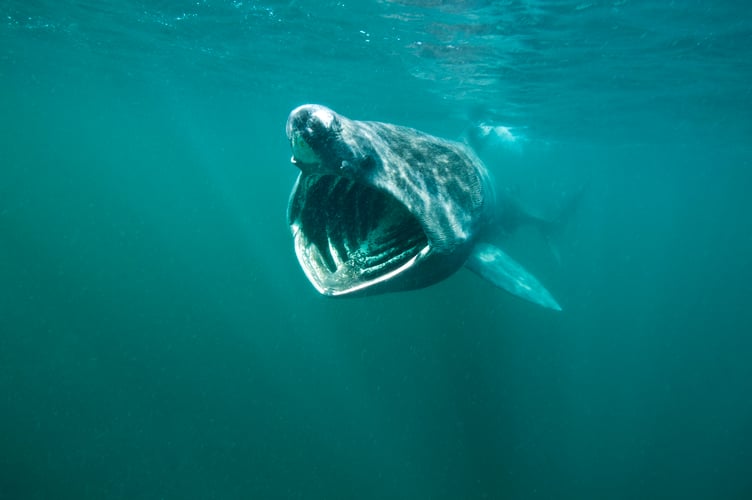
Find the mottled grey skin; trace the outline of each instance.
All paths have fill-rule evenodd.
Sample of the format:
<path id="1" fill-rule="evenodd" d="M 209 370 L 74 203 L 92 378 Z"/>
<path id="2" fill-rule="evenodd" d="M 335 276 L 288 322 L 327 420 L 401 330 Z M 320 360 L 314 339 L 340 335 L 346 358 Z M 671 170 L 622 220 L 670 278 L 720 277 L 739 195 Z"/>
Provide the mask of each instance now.
<path id="1" fill-rule="evenodd" d="M 558 309 L 558 304 L 534 278 L 498 248 L 480 241 L 497 218 L 496 196 L 486 168 L 473 152 L 463 144 L 444 140 L 413 129 L 384 123 L 350 120 L 320 105 L 304 105 L 291 112 L 285 129 L 293 151 L 292 163 L 302 170 L 290 197 L 288 217 L 295 241 L 296 255 L 307 277 L 320 293 L 331 296 L 364 295 L 425 287 L 444 279 L 464 265 L 508 291 L 546 307 Z"/>

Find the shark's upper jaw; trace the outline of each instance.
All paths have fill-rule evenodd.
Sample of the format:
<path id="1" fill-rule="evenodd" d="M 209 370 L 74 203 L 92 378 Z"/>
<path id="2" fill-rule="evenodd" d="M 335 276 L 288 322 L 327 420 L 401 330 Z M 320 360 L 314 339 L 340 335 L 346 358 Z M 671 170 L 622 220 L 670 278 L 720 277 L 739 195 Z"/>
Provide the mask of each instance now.
<path id="1" fill-rule="evenodd" d="M 406 208 L 390 195 L 364 183 L 357 182 L 345 176 L 329 174 L 304 174 L 300 176 L 292 195 L 288 216 L 293 234 L 295 250 L 299 261 L 308 279 L 321 294 L 335 296 L 364 293 L 377 285 L 393 280 L 420 263 L 430 254 L 431 248 L 419 221 Z"/>

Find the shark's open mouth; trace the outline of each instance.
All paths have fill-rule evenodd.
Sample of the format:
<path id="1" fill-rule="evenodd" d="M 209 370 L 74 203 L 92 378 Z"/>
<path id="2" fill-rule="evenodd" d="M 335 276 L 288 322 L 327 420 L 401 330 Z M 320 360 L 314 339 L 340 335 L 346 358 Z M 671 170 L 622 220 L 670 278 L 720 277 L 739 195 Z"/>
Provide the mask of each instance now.
<path id="1" fill-rule="evenodd" d="M 320 293 L 333 296 L 344 295 L 363 290 L 404 272 L 429 254 L 430 248 L 427 237 L 417 218 L 392 196 L 375 188 L 335 175 L 308 174 L 301 176 L 291 201 L 289 217 L 295 242 L 295 250 L 306 275 Z"/>

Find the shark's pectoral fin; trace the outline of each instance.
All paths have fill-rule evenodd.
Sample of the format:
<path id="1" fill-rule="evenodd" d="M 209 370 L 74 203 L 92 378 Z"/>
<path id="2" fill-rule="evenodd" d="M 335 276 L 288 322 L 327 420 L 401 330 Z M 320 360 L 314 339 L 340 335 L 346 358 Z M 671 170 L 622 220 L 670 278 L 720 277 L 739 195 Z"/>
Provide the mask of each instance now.
<path id="1" fill-rule="evenodd" d="M 487 243 L 477 243 L 465 265 L 471 270 L 495 285 L 523 299 L 550 309 L 560 311 L 561 307 L 548 291 L 535 277 L 499 248 Z"/>

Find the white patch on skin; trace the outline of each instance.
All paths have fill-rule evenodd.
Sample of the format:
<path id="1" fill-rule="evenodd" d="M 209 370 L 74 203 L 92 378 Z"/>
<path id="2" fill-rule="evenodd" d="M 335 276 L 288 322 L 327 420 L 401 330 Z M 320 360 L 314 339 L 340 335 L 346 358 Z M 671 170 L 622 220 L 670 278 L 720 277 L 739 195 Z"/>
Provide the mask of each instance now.
<path id="1" fill-rule="evenodd" d="M 316 110 L 312 115 L 321 121 L 326 128 L 329 128 L 334 119 L 334 116 L 330 110 L 323 108 Z"/>

